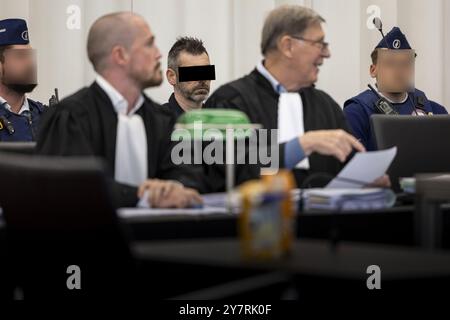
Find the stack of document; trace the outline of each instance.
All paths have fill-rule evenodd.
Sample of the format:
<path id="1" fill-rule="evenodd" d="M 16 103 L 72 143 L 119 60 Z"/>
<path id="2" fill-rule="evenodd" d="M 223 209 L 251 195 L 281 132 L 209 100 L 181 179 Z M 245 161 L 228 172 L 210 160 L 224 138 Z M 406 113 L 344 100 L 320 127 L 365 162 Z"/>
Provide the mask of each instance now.
<path id="1" fill-rule="evenodd" d="M 382 209 L 393 206 L 395 203 L 396 197 L 393 191 L 389 189 L 375 188 L 363 188 L 371 183 L 377 178 L 383 176 L 395 157 L 398 148 L 394 147 L 389 149 L 377 151 L 361 153 L 357 153 L 330 183 L 323 189 L 308 189 L 303 191 L 303 205 L 305 210 L 346 210 L 344 211 Z"/>
<path id="2" fill-rule="evenodd" d="M 382 209 L 390 207 L 394 205 L 396 197 L 394 193 L 389 189 L 374 188 L 360 189 L 345 189 L 309 189 L 304 191 L 303 196 L 304 210 L 343 210 L 347 211 L 358 210 L 365 210 Z"/>

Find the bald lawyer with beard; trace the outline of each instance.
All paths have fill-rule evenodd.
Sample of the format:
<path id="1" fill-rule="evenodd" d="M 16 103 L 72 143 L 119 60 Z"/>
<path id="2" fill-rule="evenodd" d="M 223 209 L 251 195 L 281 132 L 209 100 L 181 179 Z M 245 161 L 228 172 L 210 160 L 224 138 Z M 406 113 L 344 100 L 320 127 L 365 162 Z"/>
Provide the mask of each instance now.
<path id="1" fill-rule="evenodd" d="M 174 165 L 171 159 L 172 142 L 170 137 L 175 121 L 174 115 L 155 103 L 141 92 L 145 89 L 162 83 L 162 73 L 160 67 L 161 54 L 155 43 L 155 36 L 146 22 L 141 16 L 128 12 L 120 12 L 106 15 L 95 21 L 89 31 L 87 49 L 89 58 L 97 74 L 95 81 L 88 87 L 82 89 L 63 100 L 42 119 L 37 148 L 38 154 L 68 156 L 96 156 L 105 160 L 117 201 L 116 206 L 135 206 L 140 198 L 146 195 L 144 200 L 154 207 L 185 207 L 196 204 L 201 201 L 196 189 L 195 177 L 188 168 Z"/>
<path id="2" fill-rule="evenodd" d="M 319 68 L 330 55 L 322 25 L 324 19 L 311 9 L 295 5 L 283 5 L 271 11 L 265 21 L 262 32 L 261 51 L 264 58 L 251 73 L 237 80 L 222 86 L 213 93 L 206 103 L 210 108 L 231 108 L 240 110 L 247 114 L 251 121 L 262 125 L 263 129 L 278 129 L 278 140 L 270 143 L 279 143 L 279 165 L 293 170 L 297 183 L 300 187 L 312 173 L 322 177 L 307 185 L 321 186 L 338 173 L 349 156 L 354 151 L 365 151 L 363 145 L 349 133 L 342 109 L 327 93 L 313 87 L 318 78 Z M 379 181 L 383 185 L 390 185 L 386 176 Z"/>

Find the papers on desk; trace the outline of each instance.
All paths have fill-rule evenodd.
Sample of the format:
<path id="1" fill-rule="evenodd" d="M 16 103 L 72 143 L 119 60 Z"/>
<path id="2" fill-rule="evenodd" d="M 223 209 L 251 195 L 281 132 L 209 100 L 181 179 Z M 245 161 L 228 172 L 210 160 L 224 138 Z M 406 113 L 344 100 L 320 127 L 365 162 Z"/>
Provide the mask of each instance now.
<path id="1" fill-rule="evenodd" d="M 141 200 L 137 208 L 122 208 L 118 210 L 119 216 L 123 218 L 154 216 L 185 216 L 189 215 L 196 216 L 220 214 L 228 214 L 230 212 L 227 206 L 227 193 L 214 193 L 202 195 L 203 201 L 203 207 L 199 208 L 168 209 L 150 208 Z M 232 199 L 232 214 L 237 214 L 239 211 L 239 197 L 238 193 L 234 193 Z M 148 198 L 145 195 L 143 199 Z"/>
<path id="2" fill-rule="evenodd" d="M 369 188 L 363 189 L 364 186 L 370 184 L 376 179 L 384 175 L 395 157 L 398 148 L 394 147 L 389 149 L 371 152 L 357 153 L 330 183 L 323 189 L 309 189 L 304 191 L 303 196 L 305 210 L 343 210 L 347 211 L 356 210 L 364 210 L 383 209 L 394 205 L 396 197 L 393 191 L 389 189 L 373 188 Z"/>
<path id="3" fill-rule="evenodd" d="M 355 155 L 339 173 L 326 187 L 330 189 L 339 188 L 361 188 L 368 184 L 372 183 L 376 179 L 384 175 L 395 157 L 397 152 L 397 147 L 393 147 L 385 150 L 357 153 Z"/>
<path id="4" fill-rule="evenodd" d="M 383 176 L 396 155 L 397 149 L 395 147 L 385 150 L 361 153 L 357 153 L 333 180 L 323 189 L 310 189 L 304 191 L 305 209 L 328 209 L 335 210 L 339 209 L 343 210 L 362 209 L 376 209 L 389 207 L 393 205 L 395 201 L 395 195 L 391 190 L 381 189 L 361 189 L 366 185 L 371 183 L 376 179 Z M 148 208 L 147 200 L 148 194 L 144 195 L 137 208 L 125 208 L 119 210 L 119 216 L 124 217 L 153 216 L 182 215 L 207 215 L 224 213 L 228 213 L 227 203 L 228 199 L 226 193 L 216 193 L 212 194 L 203 195 L 204 204 L 203 208 L 173 209 L 156 209 Z M 239 195 L 236 191 L 231 198 L 231 203 L 232 211 L 236 213 L 239 212 L 240 202 Z M 299 199 L 300 190 L 293 190 L 292 195 L 295 202 Z"/>
<path id="5" fill-rule="evenodd" d="M 343 210 L 347 211 L 356 210 L 365 210 L 382 209 L 391 207 L 395 204 L 396 197 L 392 190 L 388 189 L 374 188 L 369 188 L 365 189 L 313 189 L 305 190 L 303 195 L 304 203 L 304 209 L 309 210 Z"/>
<path id="6" fill-rule="evenodd" d="M 149 216 L 186 216 L 190 215 L 195 216 L 208 215 L 219 214 L 223 214 L 228 213 L 227 208 L 215 207 L 205 207 L 201 208 L 195 208 L 173 209 L 166 209 L 144 208 L 119 208 L 118 213 L 119 217 L 124 218 L 144 217 Z"/>

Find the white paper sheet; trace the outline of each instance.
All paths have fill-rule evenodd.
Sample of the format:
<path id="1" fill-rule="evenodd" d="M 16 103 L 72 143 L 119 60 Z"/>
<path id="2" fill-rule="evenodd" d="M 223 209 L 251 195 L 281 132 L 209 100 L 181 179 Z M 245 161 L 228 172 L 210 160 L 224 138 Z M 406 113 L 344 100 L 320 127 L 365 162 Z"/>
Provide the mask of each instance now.
<path id="1" fill-rule="evenodd" d="M 372 183 L 376 179 L 384 175 L 395 157 L 397 152 L 397 147 L 393 147 L 385 150 L 357 153 L 330 183 L 325 188 L 362 188 L 366 184 Z"/>

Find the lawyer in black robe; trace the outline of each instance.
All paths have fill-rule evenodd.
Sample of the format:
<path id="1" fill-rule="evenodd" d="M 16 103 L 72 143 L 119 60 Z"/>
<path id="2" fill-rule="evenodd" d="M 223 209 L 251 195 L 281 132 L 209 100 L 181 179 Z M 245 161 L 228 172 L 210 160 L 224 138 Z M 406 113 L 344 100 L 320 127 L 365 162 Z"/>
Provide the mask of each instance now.
<path id="1" fill-rule="evenodd" d="M 240 110 L 247 114 L 251 122 L 261 124 L 263 129 L 278 129 L 278 103 L 279 95 L 273 88 L 271 83 L 255 68 L 251 73 L 237 80 L 224 85 L 217 89 L 206 102 L 208 108 L 230 108 Z M 312 86 L 299 91 L 303 103 L 304 125 L 305 132 L 313 130 L 344 129 L 342 130 L 349 131 L 342 109 L 328 94 Z M 293 169 L 297 185 L 302 186 L 305 182 L 307 186 L 322 186 L 340 171 L 344 165 L 335 158 L 314 153 L 309 156 L 310 170 Z M 284 144 L 280 144 L 279 153 L 280 157 L 279 161 L 280 167 L 284 167 Z"/>
<path id="2" fill-rule="evenodd" d="M 37 153 L 42 155 L 75 156 L 95 156 L 104 159 L 107 167 L 107 174 L 112 180 L 114 177 L 117 124 L 117 115 L 109 98 L 95 81 L 90 87 L 84 88 L 63 100 L 57 105 L 49 110 L 42 119 L 37 142 Z M 195 176 L 187 166 L 175 166 L 171 160 L 171 150 L 174 144 L 171 140 L 171 134 L 176 119 L 172 113 L 160 106 L 144 95 L 145 101 L 141 108 L 136 113 L 142 117 L 145 126 L 148 149 L 148 179 L 155 178 L 167 180 L 177 180 L 187 187 L 198 189 Z M 138 200 L 136 187 L 113 182 L 113 191 L 117 206 L 135 206 Z"/>

